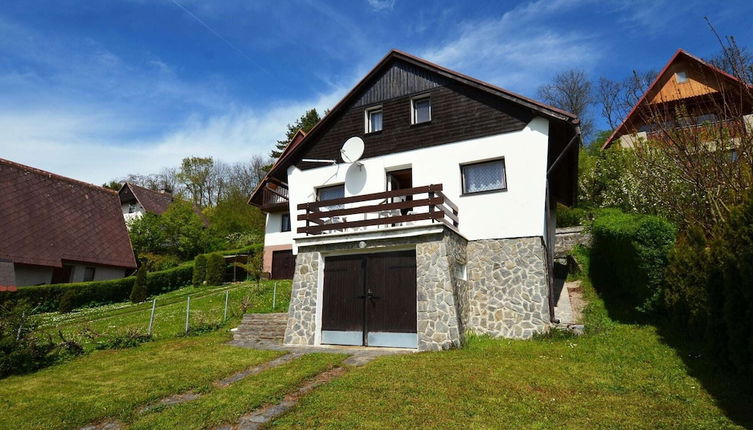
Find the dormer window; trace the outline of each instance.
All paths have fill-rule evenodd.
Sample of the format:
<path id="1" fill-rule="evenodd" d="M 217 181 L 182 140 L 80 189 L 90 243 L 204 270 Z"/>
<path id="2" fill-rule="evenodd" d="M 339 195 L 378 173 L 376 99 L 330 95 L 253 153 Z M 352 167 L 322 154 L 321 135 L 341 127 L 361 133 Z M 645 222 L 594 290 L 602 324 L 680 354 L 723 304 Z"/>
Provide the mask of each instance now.
<path id="1" fill-rule="evenodd" d="M 412 99 L 412 124 L 418 124 L 427 122 L 431 121 L 431 100 L 429 96 L 420 96 Z"/>
<path id="2" fill-rule="evenodd" d="M 684 71 L 680 71 L 675 74 L 677 84 L 678 83 L 684 83 L 688 81 L 687 73 Z"/>
<path id="3" fill-rule="evenodd" d="M 383 112 L 381 106 L 379 106 L 370 108 L 365 111 L 365 133 L 372 133 L 382 131 L 383 127 Z"/>

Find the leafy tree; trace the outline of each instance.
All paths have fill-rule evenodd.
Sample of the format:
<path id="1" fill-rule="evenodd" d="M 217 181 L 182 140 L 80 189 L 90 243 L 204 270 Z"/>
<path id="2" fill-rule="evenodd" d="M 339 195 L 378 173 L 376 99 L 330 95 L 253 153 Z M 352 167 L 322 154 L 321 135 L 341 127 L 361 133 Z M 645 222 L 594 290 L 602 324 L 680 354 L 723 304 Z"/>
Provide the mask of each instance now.
<path id="1" fill-rule="evenodd" d="M 161 217 L 160 223 L 164 231 L 166 240 L 165 249 L 170 253 L 186 258 L 190 258 L 204 251 L 208 240 L 207 230 L 201 217 L 199 216 L 191 203 L 181 200 L 175 200 Z"/>
<path id="2" fill-rule="evenodd" d="M 129 222 L 129 233 L 134 251 L 139 255 L 150 252 L 159 254 L 166 253 L 167 249 L 166 245 L 167 241 L 166 233 L 163 228 L 161 216 L 151 213 L 146 213 L 139 217 Z"/>
<path id="3" fill-rule="evenodd" d="M 278 140 L 275 147 L 270 153 L 270 157 L 275 160 L 279 157 L 296 134 L 299 129 L 307 132 L 313 128 L 321 119 L 316 109 L 311 109 L 306 111 L 303 115 L 294 122 L 287 125 L 286 139 L 282 140 Z"/>
<path id="4" fill-rule="evenodd" d="M 263 274 L 263 251 L 258 251 L 251 255 L 246 263 L 235 262 L 234 265 L 241 268 L 251 277 L 256 280 L 257 286 L 259 285 Z"/>
<path id="5" fill-rule="evenodd" d="M 114 180 L 109 181 L 109 182 L 102 184 L 102 187 L 113 190 L 117 191 L 121 189 L 122 184 L 120 181 Z"/>
<path id="6" fill-rule="evenodd" d="M 188 157 L 183 159 L 177 177 L 180 182 L 186 189 L 194 204 L 201 207 L 211 204 L 207 195 L 207 190 L 209 186 L 209 182 L 214 166 L 214 160 L 210 157 Z"/>
<path id="7" fill-rule="evenodd" d="M 232 190 L 230 194 L 224 198 L 220 200 L 216 206 L 207 210 L 207 215 L 210 225 L 210 235 L 217 240 L 222 242 L 222 248 L 231 248 L 251 244 L 230 244 L 230 236 L 234 237 L 240 235 L 247 237 L 259 238 L 263 234 L 265 219 L 264 214 L 257 208 L 247 203 L 248 195 L 243 193 L 239 190 Z"/>
<path id="8" fill-rule="evenodd" d="M 134 282 L 130 296 L 130 301 L 133 303 L 140 303 L 146 300 L 147 296 L 147 270 L 146 265 L 142 265 L 137 272 L 136 278 Z"/>

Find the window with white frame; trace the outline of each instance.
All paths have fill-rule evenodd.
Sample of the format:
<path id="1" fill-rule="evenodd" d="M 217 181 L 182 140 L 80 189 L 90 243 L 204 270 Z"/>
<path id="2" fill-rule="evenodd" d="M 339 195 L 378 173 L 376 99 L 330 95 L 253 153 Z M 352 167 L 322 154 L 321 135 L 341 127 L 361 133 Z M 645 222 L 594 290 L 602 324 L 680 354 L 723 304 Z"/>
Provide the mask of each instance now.
<path id="1" fill-rule="evenodd" d="M 383 115 L 382 106 L 370 108 L 365 111 L 365 121 L 366 127 L 365 129 L 366 133 L 372 133 L 382 131 L 383 127 Z"/>
<path id="2" fill-rule="evenodd" d="M 495 160 L 463 165 L 461 167 L 462 184 L 463 194 L 469 194 L 496 191 L 503 191 L 507 189 L 506 180 L 506 172 L 504 159 Z"/>
<path id="3" fill-rule="evenodd" d="M 431 100 L 429 96 L 420 96 L 412 99 L 412 124 L 417 124 L 431 121 Z"/>

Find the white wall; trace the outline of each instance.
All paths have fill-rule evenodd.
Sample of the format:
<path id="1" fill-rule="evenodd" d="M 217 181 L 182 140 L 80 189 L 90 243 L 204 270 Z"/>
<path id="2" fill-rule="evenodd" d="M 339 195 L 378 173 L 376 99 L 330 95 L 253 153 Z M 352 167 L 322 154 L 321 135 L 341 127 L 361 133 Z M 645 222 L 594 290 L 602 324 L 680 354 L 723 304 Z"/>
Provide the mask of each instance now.
<path id="1" fill-rule="evenodd" d="M 105 266 L 101 266 L 81 264 L 77 264 L 73 266 L 71 274 L 71 282 L 83 282 L 85 273 L 85 267 L 95 267 L 94 281 L 98 281 L 114 279 L 125 277 L 126 271 L 125 269 Z"/>
<path id="2" fill-rule="evenodd" d="M 288 179 L 293 230 L 306 223 L 295 220 L 299 203 L 315 201 L 315 187 L 345 183 L 348 176 L 345 196 L 385 191 L 386 171 L 400 168 L 411 167 L 414 187 L 432 184 L 443 184 L 445 195 L 459 207 L 460 232 L 469 240 L 534 236 L 543 236 L 545 223 L 546 168 L 548 144 L 548 120 L 536 117 L 521 131 L 381 156 L 362 160 L 363 168 L 348 164 L 329 165 L 307 170 L 292 167 L 288 169 Z M 505 157 L 507 185 L 507 191 L 495 193 L 461 196 L 460 164 Z M 271 233 L 266 236 L 271 241 L 265 245 L 281 240 L 291 240 L 295 233 L 284 236 L 275 236 Z M 267 221 L 274 223 L 274 218 L 271 213 Z"/>
<path id="3" fill-rule="evenodd" d="M 133 220 L 140 218 L 146 212 L 141 204 L 137 203 L 136 205 L 135 212 L 129 213 L 130 208 L 130 204 L 122 204 L 121 209 L 126 223 Z"/>
<path id="4" fill-rule="evenodd" d="M 265 235 L 264 246 L 289 245 L 293 243 L 294 231 L 280 232 L 282 213 L 266 213 Z M 294 222 L 292 212 L 291 215 L 291 230 L 293 230 Z"/>
<path id="5" fill-rule="evenodd" d="M 52 268 L 36 266 L 29 266 L 16 264 L 14 267 L 15 275 L 15 286 L 28 286 L 42 284 L 47 284 L 51 283 L 53 270 Z"/>

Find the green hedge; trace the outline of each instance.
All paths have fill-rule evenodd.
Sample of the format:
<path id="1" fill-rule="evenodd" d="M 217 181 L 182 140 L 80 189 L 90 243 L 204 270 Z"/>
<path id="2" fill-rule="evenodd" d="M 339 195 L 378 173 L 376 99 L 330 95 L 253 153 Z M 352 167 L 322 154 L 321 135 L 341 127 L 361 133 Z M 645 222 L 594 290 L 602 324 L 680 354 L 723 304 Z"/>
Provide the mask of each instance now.
<path id="1" fill-rule="evenodd" d="M 105 281 L 96 281 L 76 283 L 42 285 L 38 286 L 19 287 L 16 292 L 0 292 L 0 303 L 6 303 L 25 300 L 35 306 L 39 306 L 39 312 L 55 311 L 59 310 L 60 300 L 66 291 L 74 291 L 68 295 L 74 308 L 120 302 L 128 300 L 135 280 L 135 275 L 124 278 Z M 192 263 L 186 263 L 175 268 L 147 274 L 147 287 L 150 295 L 173 290 L 190 284 L 192 275 Z"/>
<path id="2" fill-rule="evenodd" d="M 617 210 L 603 210 L 598 213 L 592 227 L 593 242 L 591 252 L 590 276 L 596 285 L 619 292 L 638 310 L 644 312 L 653 312 L 662 304 L 664 273 L 669 252 L 675 242 L 676 232 L 675 226 L 665 219 L 655 216 L 627 214 Z"/>

